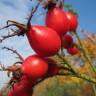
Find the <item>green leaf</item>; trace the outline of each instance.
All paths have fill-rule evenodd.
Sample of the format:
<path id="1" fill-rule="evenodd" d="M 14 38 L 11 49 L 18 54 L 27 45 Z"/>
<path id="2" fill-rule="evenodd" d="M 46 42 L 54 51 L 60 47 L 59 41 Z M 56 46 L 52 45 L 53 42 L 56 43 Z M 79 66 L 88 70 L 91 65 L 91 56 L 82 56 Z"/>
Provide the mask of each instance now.
<path id="1" fill-rule="evenodd" d="M 69 8 L 68 11 L 76 15 L 76 17 L 80 17 L 79 16 L 75 9 L 71 8 Z"/>
<path id="2" fill-rule="evenodd" d="M 71 8 L 72 6 L 67 4 L 63 4 L 63 8 Z"/>

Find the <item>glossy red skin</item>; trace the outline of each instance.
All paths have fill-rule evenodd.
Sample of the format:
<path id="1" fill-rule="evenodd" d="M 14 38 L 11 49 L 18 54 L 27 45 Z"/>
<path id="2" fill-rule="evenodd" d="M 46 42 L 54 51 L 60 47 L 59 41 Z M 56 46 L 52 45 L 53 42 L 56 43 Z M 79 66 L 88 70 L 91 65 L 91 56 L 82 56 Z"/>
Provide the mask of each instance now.
<path id="1" fill-rule="evenodd" d="M 68 19 L 69 23 L 69 31 L 71 32 L 75 32 L 78 26 L 78 22 L 77 18 L 74 14 L 70 12 L 66 12 L 66 15 Z"/>
<path id="2" fill-rule="evenodd" d="M 22 91 L 15 92 L 16 87 L 15 89 L 11 89 L 11 90 L 8 94 L 8 96 L 32 96 L 32 94 L 33 93 L 24 91 L 20 92 Z"/>
<path id="3" fill-rule="evenodd" d="M 31 80 L 27 77 L 25 76 L 22 77 L 20 82 L 14 84 L 13 88 L 9 91 L 8 96 L 32 96 L 32 87 L 35 82 L 34 80 L 29 81 Z"/>
<path id="4" fill-rule="evenodd" d="M 64 35 L 62 39 L 63 47 L 66 49 L 70 48 L 72 46 L 73 40 L 72 36 L 67 34 L 65 35 Z"/>
<path id="5" fill-rule="evenodd" d="M 55 31 L 50 28 L 43 26 L 32 26 L 28 32 L 27 31 L 27 36 L 31 46 L 36 53 L 42 56 L 52 56 L 56 54 L 59 50 L 61 46 L 61 41 L 59 35 L 55 32 L 57 31 Z"/>
<path id="6" fill-rule="evenodd" d="M 72 55 L 76 55 L 79 51 L 80 50 L 74 47 L 73 48 L 69 48 L 68 47 L 67 52 Z"/>
<path id="7" fill-rule="evenodd" d="M 68 19 L 65 13 L 61 8 L 57 7 L 55 7 L 51 8 L 47 13 L 46 18 L 46 25 L 51 28 L 53 29 L 61 36 L 67 33 L 68 29 Z"/>
<path id="8" fill-rule="evenodd" d="M 26 75 L 31 78 L 37 78 L 35 79 L 42 78 L 44 75 L 45 77 L 46 72 L 47 74 L 48 68 L 48 64 L 45 59 L 42 58 L 37 55 L 32 55 L 34 56 L 30 56 L 23 62 L 22 69 L 22 73 Z"/>

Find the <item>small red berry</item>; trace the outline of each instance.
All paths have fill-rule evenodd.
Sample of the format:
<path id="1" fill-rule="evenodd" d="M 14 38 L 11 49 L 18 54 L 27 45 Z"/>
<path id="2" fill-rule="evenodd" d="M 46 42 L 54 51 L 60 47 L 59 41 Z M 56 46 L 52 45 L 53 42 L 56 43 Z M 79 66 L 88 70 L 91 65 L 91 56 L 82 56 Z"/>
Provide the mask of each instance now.
<path id="1" fill-rule="evenodd" d="M 62 39 L 62 44 L 65 49 L 67 49 L 71 47 L 73 43 L 73 39 L 72 36 L 67 34 L 68 35 L 64 35 Z"/>
<path id="2" fill-rule="evenodd" d="M 78 26 L 78 22 L 77 18 L 74 14 L 70 12 L 66 12 L 66 15 L 68 19 L 69 23 L 69 31 L 71 32 L 75 32 Z"/>
<path id="3" fill-rule="evenodd" d="M 76 55 L 79 51 L 79 49 L 75 47 L 71 48 L 69 48 L 68 47 L 67 52 L 72 55 Z"/>
<path id="4" fill-rule="evenodd" d="M 34 85 L 35 81 L 33 80 L 30 81 L 30 79 L 24 75 L 23 77 L 22 75 L 21 81 L 14 84 L 10 91 L 9 90 L 8 96 L 32 96 L 32 86 Z"/>

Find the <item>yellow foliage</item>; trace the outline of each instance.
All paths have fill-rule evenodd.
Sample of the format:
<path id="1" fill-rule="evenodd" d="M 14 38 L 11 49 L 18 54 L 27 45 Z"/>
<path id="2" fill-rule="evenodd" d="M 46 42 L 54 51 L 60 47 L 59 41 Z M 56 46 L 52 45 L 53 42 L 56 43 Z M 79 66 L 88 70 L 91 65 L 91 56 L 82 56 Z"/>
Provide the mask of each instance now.
<path id="1" fill-rule="evenodd" d="M 89 53 L 92 57 L 96 57 L 96 43 L 93 43 L 89 38 L 85 38 L 82 42 L 85 47 L 88 51 Z M 96 41 L 96 37 L 95 39 L 94 36 L 92 36 L 94 40 L 95 41 Z"/>

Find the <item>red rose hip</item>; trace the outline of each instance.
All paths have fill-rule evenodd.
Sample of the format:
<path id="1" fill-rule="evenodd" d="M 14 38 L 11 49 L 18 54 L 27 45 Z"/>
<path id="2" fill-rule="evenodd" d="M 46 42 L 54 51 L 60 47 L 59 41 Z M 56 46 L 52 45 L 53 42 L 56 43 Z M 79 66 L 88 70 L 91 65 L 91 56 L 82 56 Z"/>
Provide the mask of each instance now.
<path id="1" fill-rule="evenodd" d="M 72 55 L 76 55 L 79 51 L 79 49 L 75 47 L 71 48 L 69 48 L 68 47 L 67 52 Z"/>
<path id="2" fill-rule="evenodd" d="M 61 36 L 67 33 L 68 29 L 68 19 L 65 13 L 61 8 L 57 7 L 53 7 L 49 10 L 48 11 L 46 17 L 46 25 L 51 28 L 53 29 Z"/>
<path id="3" fill-rule="evenodd" d="M 69 31 L 74 32 L 75 32 L 78 26 L 78 22 L 77 18 L 74 14 L 70 12 L 66 12 L 66 15 L 68 19 L 69 25 L 68 23 L 69 27 Z"/>
<path id="4" fill-rule="evenodd" d="M 42 58 L 37 55 L 32 55 L 34 56 L 30 56 L 26 59 L 25 60 L 22 65 L 22 73 L 26 75 L 31 78 L 37 78 L 35 79 L 42 78 L 44 75 L 45 77 L 46 72 L 47 74 L 48 68 L 48 64 L 45 59 Z"/>
<path id="5" fill-rule="evenodd" d="M 59 36 L 56 32 L 57 31 L 55 31 L 50 28 L 43 26 L 32 26 L 28 32 L 27 31 L 27 36 L 31 46 L 36 53 L 42 56 L 52 56 L 56 54 L 59 50 L 61 46 L 61 40 Z"/>
<path id="6" fill-rule="evenodd" d="M 10 91 L 8 92 L 8 96 L 32 96 L 32 86 L 34 85 L 35 81 L 31 79 L 31 82 L 29 78 L 24 75 L 23 77 L 22 75 L 21 81 L 18 82 L 14 84 Z"/>
<path id="7" fill-rule="evenodd" d="M 73 39 L 72 36 L 67 34 L 68 35 L 64 35 L 62 38 L 62 43 L 64 48 L 67 49 L 71 47 L 73 43 Z"/>

